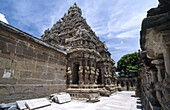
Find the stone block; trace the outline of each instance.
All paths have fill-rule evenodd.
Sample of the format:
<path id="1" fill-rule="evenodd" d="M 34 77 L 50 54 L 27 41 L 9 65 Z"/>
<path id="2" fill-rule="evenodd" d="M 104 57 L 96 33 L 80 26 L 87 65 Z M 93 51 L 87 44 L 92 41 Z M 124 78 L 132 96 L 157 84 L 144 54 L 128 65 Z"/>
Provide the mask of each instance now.
<path id="1" fill-rule="evenodd" d="M 15 93 L 19 94 L 23 94 L 21 93 L 25 94 L 30 93 L 34 93 L 34 91 L 33 86 L 22 85 L 20 86 L 21 85 L 18 85 L 14 86 Z"/>
<path id="2" fill-rule="evenodd" d="M 36 71 L 42 72 L 46 72 L 46 69 L 48 69 L 44 66 L 42 66 L 38 64 L 36 66 Z"/>
<path id="3" fill-rule="evenodd" d="M 66 84 L 64 84 L 60 85 L 62 84 L 55 85 L 57 84 L 53 85 L 49 86 L 51 85 L 48 86 L 49 93 L 54 93 L 59 92 L 66 91 Z"/>
<path id="4" fill-rule="evenodd" d="M 32 74 L 32 72 L 28 71 L 20 71 L 20 78 L 31 78 Z"/>
<path id="5" fill-rule="evenodd" d="M 7 110 L 12 110 L 10 109 L 11 105 L 13 108 L 15 106 L 16 108 L 15 104 L 16 105 L 15 101 L 14 103 L 2 104 L 0 104 L 0 109 Z M 17 109 L 12 109 L 15 110 Z"/>
<path id="6" fill-rule="evenodd" d="M 2 78 L 4 73 L 4 69 L 1 69 L 0 67 L 0 78 Z"/>
<path id="7" fill-rule="evenodd" d="M 16 42 L 13 38 L 12 40 L 11 37 L 7 36 L 0 36 L 0 40 L 4 42 L 4 41 L 8 43 L 15 44 L 16 44 Z"/>
<path id="8" fill-rule="evenodd" d="M 0 68 L 5 69 L 5 65 L 6 63 L 5 59 L 1 59 L 0 62 Z"/>
<path id="9" fill-rule="evenodd" d="M 18 79 L 17 82 L 19 84 L 45 84 L 46 82 L 47 81 L 36 79 L 32 79 L 28 78 L 30 79 Z"/>
<path id="10" fill-rule="evenodd" d="M 10 53 L 11 52 L 2 51 L 0 55 L 0 57 L 6 59 L 10 59 L 11 58 Z"/>
<path id="11" fill-rule="evenodd" d="M 35 57 L 36 57 L 36 53 L 32 50 L 34 49 L 29 48 L 28 49 L 24 49 L 23 52 L 23 54 L 28 56 Z"/>
<path id="12" fill-rule="evenodd" d="M 65 94 L 58 94 L 54 95 L 54 98 L 55 102 L 62 104 L 63 103 L 70 102 L 71 100 L 71 98 L 69 94 L 67 93 Z"/>
<path id="13" fill-rule="evenodd" d="M 0 41 L 0 50 L 5 51 L 7 51 L 7 47 L 6 42 L 2 41 Z"/>
<path id="14" fill-rule="evenodd" d="M 25 66 L 24 64 L 24 70 L 29 70 L 30 71 L 31 66 L 30 68 L 31 63 L 25 62 L 24 61 Z"/>
<path id="15" fill-rule="evenodd" d="M 48 67 L 47 70 L 48 73 L 56 73 L 56 71 L 57 73 L 56 68 L 54 68 Z"/>
<path id="16" fill-rule="evenodd" d="M 33 89 L 34 93 L 45 93 L 46 91 L 46 86 L 36 86 L 33 88 L 34 90 Z"/>
<path id="17" fill-rule="evenodd" d="M 56 74 L 56 79 L 66 79 L 64 74 Z"/>
<path id="18" fill-rule="evenodd" d="M 25 104 L 27 100 L 18 100 L 20 101 L 16 101 L 17 107 L 21 110 L 27 109 L 27 106 L 26 108 Z"/>
<path id="19" fill-rule="evenodd" d="M 26 42 L 22 41 L 20 41 L 16 44 L 20 47 L 27 48 L 27 46 Z"/>
<path id="20" fill-rule="evenodd" d="M 57 63 L 59 62 L 58 59 L 57 59 L 50 57 L 48 63 L 58 64 Z"/>
<path id="21" fill-rule="evenodd" d="M 16 46 L 12 44 L 8 44 L 8 52 L 15 53 L 15 48 Z"/>
<path id="22" fill-rule="evenodd" d="M 55 73 L 46 73 L 48 74 L 45 73 L 43 74 L 42 75 L 42 79 L 49 80 L 54 80 L 55 78 Z"/>
<path id="23" fill-rule="evenodd" d="M 31 109 L 41 108 L 42 107 L 51 105 L 51 103 L 45 98 L 41 98 L 37 99 L 34 99 L 26 101 L 26 105 L 29 109 L 33 110 Z"/>
<path id="24" fill-rule="evenodd" d="M 9 94 L 7 95 L 14 93 L 15 93 L 14 86 L 0 86 L 0 93 L 4 95 L 5 94 Z"/>
<path id="25" fill-rule="evenodd" d="M 20 78 L 20 70 L 16 70 L 15 69 L 13 78 L 17 78 L 16 79 Z"/>
<path id="26" fill-rule="evenodd" d="M 15 60 L 20 61 L 24 61 L 24 55 L 16 54 L 15 55 Z"/>
<path id="27" fill-rule="evenodd" d="M 14 78 L 0 78 L 0 84 L 16 84 L 17 80 Z"/>
<path id="28" fill-rule="evenodd" d="M 48 60 L 48 55 L 44 53 L 40 54 L 41 53 L 37 53 L 37 60 L 40 61 L 44 61 L 44 62 Z"/>
<path id="29" fill-rule="evenodd" d="M 32 78 L 38 78 L 38 79 L 42 78 L 42 73 L 40 72 L 33 72 L 32 74 Z"/>
<path id="30" fill-rule="evenodd" d="M 17 54 L 21 54 L 22 56 L 23 52 L 23 48 L 19 46 L 16 46 L 16 52 Z"/>

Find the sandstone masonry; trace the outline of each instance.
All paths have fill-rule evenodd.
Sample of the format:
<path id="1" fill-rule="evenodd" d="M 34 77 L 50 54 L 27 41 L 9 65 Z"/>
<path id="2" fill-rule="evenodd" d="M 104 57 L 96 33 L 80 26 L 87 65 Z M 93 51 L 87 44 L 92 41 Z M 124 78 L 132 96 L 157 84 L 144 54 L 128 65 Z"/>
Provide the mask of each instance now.
<path id="1" fill-rule="evenodd" d="M 42 41 L 28 34 L 9 25 L 2 22 L 0 22 L 0 103 L 3 102 L 9 102 L 20 99 L 26 99 L 46 96 L 52 93 L 64 91 L 66 90 L 66 70 L 65 72 L 66 66 L 66 53 L 61 49 L 57 48 L 45 43 Z"/>
<path id="2" fill-rule="evenodd" d="M 144 19 L 142 25 L 141 35 L 140 39 L 140 43 L 142 51 L 140 57 L 140 62 L 139 67 L 140 78 L 138 79 L 141 86 L 142 87 L 138 89 L 142 90 L 137 93 L 141 92 L 141 96 L 142 98 L 143 104 L 146 110 L 170 110 L 170 4 L 169 0 L 159 0 L 160 3 L 158 7 L 150 9 L 148 12 L 147 18 Z"/>

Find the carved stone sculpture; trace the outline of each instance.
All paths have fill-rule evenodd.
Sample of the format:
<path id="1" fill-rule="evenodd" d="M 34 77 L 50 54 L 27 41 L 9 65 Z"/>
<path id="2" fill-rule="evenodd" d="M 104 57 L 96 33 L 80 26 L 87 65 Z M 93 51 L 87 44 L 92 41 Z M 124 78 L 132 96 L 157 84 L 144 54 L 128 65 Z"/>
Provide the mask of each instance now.
<path id="1" fill-rule="evenodd" d="M 96 70 L 95 80 L 95 84 L 97 84 L 97 80 L 99 75 L 99 69 Z"/>
<path id="2" fill-rule="evenodd" d="M 93 67 L 91 67 L 90 74 L 91 72 L 90 77 L 90 83 L 93 84 L 94 82 L 95 70 L 95 68 Z"/>
<path id="3" fill-rule="evenodd" d="M 83 66 L 79 66 L 79 73 L 78 71 L 79 77 L 79 84 L 83 84 Z"/>
<path id="4" fill-rule="evenodd" d="M 69 66 L 67 72 L 69 84 L 72 84 L 72 75 L 71 68 Z"/>
<path id="5" fill-rule="evenodd" d="M 90 74 L 89 70 L 89 66 L 85 66 L 85 84 L 89 84 L 89 72 Z"/>

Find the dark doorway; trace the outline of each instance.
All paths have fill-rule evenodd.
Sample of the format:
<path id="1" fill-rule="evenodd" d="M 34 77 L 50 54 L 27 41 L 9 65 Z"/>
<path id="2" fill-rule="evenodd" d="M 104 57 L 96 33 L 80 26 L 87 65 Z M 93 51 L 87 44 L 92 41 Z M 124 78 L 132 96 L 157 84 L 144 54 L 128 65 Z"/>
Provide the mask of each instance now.
<path id="1" fill-rule="evenodd" d="M 102 84 L 102 80 L 101 69 L 99 69 L 99 75 L 97 80 L 97 84 Z"/>
<path id="2" fill-rule="evenodd" d="M 78 84 L 79 78 L 78 74 L 79 68 L 79 64 L 74 64 L 73 71 L 73 77 L 72 75 L 73 79 L 72 83 L 73 81 L 73 84 Z"/>
<path id="3" fill-rule="evenodd" d="M 127 91 L 129 91 L 129 83 L 127 82 L 126 81 Z"/>

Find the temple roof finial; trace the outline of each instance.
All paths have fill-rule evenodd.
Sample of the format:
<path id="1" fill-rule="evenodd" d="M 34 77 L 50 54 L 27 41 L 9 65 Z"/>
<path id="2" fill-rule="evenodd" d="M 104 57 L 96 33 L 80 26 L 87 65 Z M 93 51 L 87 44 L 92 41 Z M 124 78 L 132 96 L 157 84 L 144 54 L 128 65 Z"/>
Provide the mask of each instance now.
<path id="1" fill-rule="evenodd" d="M 77 6 L 76 2 L 75 1 L 74 6 Z"/>

